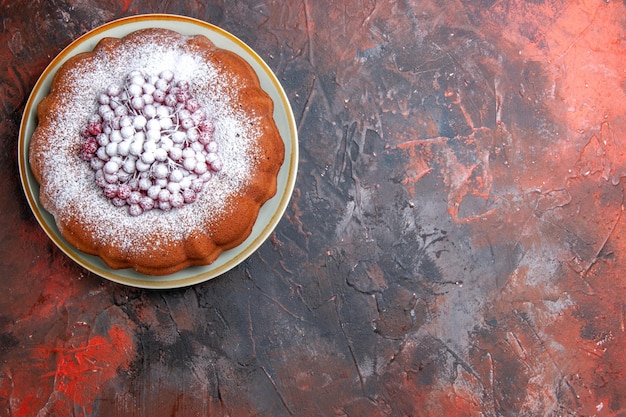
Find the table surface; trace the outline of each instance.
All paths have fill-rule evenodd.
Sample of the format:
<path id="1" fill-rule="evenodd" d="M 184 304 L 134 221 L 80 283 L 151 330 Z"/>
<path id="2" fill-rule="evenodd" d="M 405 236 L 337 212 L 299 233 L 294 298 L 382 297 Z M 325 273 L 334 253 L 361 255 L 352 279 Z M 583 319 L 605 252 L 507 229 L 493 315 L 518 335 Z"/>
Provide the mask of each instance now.
<path id="1" fill-rule="evenodd" d="M 623 178 L 626 174 L 626 2 L 591 0 L 491 1 L 481 0 L 381 2 L 373 1 L 213 1 L 179 2 L 121 0 L 35 1 L 2 0 L 0 119 L 0 271 L 4 288 L 0 303 L 0 416 L 416 416 L 626 416 L 626 254 Z M 17 162 L 18 129 L 29 93 L 47 64 L 75 38 L 106 22 L 125 16 L 152 12 L 186 15 L 215 24 L 243 40 L 267 62 L 283 85 L 295 113 L 300 145 L 299 172 L 292 200 L 271 238 L 241 265 L 209 282 L 174 290 L 137 289 L 107 281 L 77 266 L 52 243 L 34 218 L 21 187 Z"/>

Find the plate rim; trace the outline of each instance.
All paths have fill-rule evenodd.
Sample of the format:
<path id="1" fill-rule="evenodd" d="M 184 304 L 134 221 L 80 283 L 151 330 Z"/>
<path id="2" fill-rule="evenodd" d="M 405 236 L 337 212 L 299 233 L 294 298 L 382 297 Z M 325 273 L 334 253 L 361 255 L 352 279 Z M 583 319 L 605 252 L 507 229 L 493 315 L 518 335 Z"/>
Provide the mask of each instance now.
<path id="1" fill-rule="evenodd" d="M 284 89 L 276 76 L 267 63 L 249 46 L 233 34 L 217 26 L 199 19 L 182 15 L 153 13 L 124 17 L 103 24 L 78 37 L 56 55 L 46 67 L 37 80 L 28 97 L 19 127 L 18 148 L 18 166 L 21 184 L 31 210 L 39 224 L 55 245 L 71 259 L 82 267 L 107 280 L 133 287 L 149 289 L 168 289 L 185 287 L 197 284 L 216 278 L 240 264 L 257 250 L 269 237 L 280 221 L 291 199 L 296 182 L 299 150 L 297 128 L 293 111 Z M 287 124 L 285 129 L 289 137 L 279 132 L 287 152 L 279 173 L 287 172 L 284 187 L 280 187 L 276 195 L 262 206 L 254 226 L 259 227 L 258 223 L 262 211 L 269 201 L 279 198 L 276 209 L 270 214 L 266 224 L 261 225 L 257 235 L 252 234 L 240 245 L 228 251 L 222 252 L 216 261 L 211 265 L 187 268 L 174 274 L 162 276 L 152 276 L 131 271 L 136 277 L 121 276 L 120 271 L 130 271 L 130 269 L 115 270 L 105 266 L 94 265 L 89 259 L 100 260 L 97 256 L 88 255 L 72 247 L 61 235 L 55 223 L 46 220 L 43 211 L 47 213 L 40 205 L 38 189 L 34 190 L 29 182 L 34 180 L 28 160 L 28 147 L 32 133 L 26 137 L 30 119 L 36 117 L 37 97 L 44 84 L 50 81 L 60 66 L 76 52 L 75 50 L 90 40 L 100 41 L 111 30 L 135 26 L 148 23 L 154 23 L 158 27 L 176 30 L 173 26 L 177 23 L 188 24 L 198 27 L 199 34 L 211 33 L 224 38 L 245 52 L 248 56 L 240 56 L 247 61 L 253 60 L 262 70 L 274 89 L 281 103 L 275 104 L 275 112 L 278 104 L 284 113 Z M 227 253 L 232 254 L 231 258 L 223 264 L 215 266 L 217 261 Z M 253 64 L 257 77 L 262 78 Z M 128 33 L 138 29 L 129 29 Z"/>

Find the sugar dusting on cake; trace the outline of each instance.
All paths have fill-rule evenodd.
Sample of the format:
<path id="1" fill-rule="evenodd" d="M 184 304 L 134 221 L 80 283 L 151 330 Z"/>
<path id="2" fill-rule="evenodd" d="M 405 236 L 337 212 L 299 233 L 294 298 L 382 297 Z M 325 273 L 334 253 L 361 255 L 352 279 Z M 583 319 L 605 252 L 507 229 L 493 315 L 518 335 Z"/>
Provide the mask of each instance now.
<path id="1" fill-rule="evenodd" d="M 99 240 L 118 246 L 129 252 L 143 251 L 149 247 L 183 239 L 200 224 L 210 227 L 212 222 L 218 222 L 229 209 L 226 202 L 248 183 L 251 170 L 255 160 L 255 145 L 260 133 L 254 128 L 256 124 L 251 115 L 245 115 L 231 99 L 230 89 L 236 88 L 237 80 L 220 77 L 217 70 L 200 55 L 186 46 L 185 37 L 175 42 L 162 42 L 158 39 L 140 44 L 119 44 L 112 55 L 101 49 L 95 59 L 83 60 L 71 73 L 70 89 L 62 94 L 58 111 L 50 121 L 49 126 L 55 138 L 44 151 L 47 193 L 55 196 L 48 209 L 60 219 L 74 217 L 86 225 L 86 229 Z M 198 194 L 195 202 L 169 211 L 155 210 L 148 211 L 137 217 L 129 215 L 127 208 L 114 206 L 94 180 L 94 172 L 80 156 L 81 132 L 98 105 L 97 98 L 102 91 L 134 70 L 156 75 L 166 70 L 173 72 L 177 80 L 188 81 L 190 89 L 201 105 L 212 115 L 214 127 L 214 139 L 218 144 L 222 166 Z M 145 242 L 156 234 L 163 237 L 164 242 Z"/>

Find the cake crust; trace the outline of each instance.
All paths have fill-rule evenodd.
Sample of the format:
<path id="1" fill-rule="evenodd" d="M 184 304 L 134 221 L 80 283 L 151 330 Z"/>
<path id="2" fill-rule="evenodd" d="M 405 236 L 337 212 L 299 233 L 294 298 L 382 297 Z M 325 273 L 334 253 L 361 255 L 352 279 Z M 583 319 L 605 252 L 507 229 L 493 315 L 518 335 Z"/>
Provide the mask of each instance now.
<path id="1" fill-rule="evenodd" d="M 247 62 L 232 52 L 218 48 L 205 36 L 185 36 L 171 30 L 154 28 L 136 31 L 122 38 L 106 38 L 100 41 L 93 51 L 79 54 L 67 60 L 53 77 L 50 92 L 37 106 L 38 124 L 30 141 L 29 159 L 32 172 L 40 187 L 40 201 L 43 207 L 53 215 L 60 233 L 74 247 L 88 254 L 99 256 L 112 269 L 132 268 L 146 275 L 167 275 L 191 266 L 209 265 L 224 251 L 236 247 L 250 235 L 261 206 L 276 193 L 277 176 L 284 159 L 284 145 L 273 118 L 273 101 L 260 85 L 257 75 Z M 82 142 L 81 129 L 97 108 L 96 95 L 112 82 L 118 82 L 134 70 L 155 74 L 166 68 L 190 84 L 192 91 L 205 108 L 209 108 L 215 120 L 215 139 L 220 148 L 223 167 L 210 178 L 193 203 L 169 210 L 152 210 L 137 216 L 130 215 L 126 207 L 115 207 L 96 184 L 94 172 L 80 156 Z"/>

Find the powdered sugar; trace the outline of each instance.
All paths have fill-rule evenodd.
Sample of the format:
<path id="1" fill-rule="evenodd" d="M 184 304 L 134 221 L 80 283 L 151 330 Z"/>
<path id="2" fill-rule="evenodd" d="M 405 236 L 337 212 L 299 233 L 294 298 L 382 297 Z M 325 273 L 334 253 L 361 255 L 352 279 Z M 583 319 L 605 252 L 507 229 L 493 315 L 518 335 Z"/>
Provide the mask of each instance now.
<path id="1" fill-rule="evenodd" d="M 255 158 L 255 145 L 260 133 L 254 127 L 253 116 L 243 114 L 237 103 L 232 102 L 230 92 L 237 87 L 237 80 L 220 77 L 218 69 L 213 67 L 203 56 L 185 43 L 185 38 L 173 43 L 156 39 L 140 44 L 120 44 L 112 53 L 103 48 L 93 59 L 83 59 L 68 75 L 67 91 L 57 92 L 60 104 L 56 114 L 52 115 L 47 128 L 53 139 L 39 157 L 43 159 L 45 176 L 46 208 L 57 217 L 57 223 L 71 217 L 83 223 L 86 230 L 99 240 L 119 247 L 128 252 L 145 250 L 147 246 L 164 244 L 183 239 L 200 225 L 204 228 L 216 223 L 228 209 L 228 200 L 248 183 Z M 94 181 L 94 173 L 89 164 L 80 158 L 81 132 L 90 116 L 96 111 L 98 95 L 113 83 L 121 84 L 120 80 L 133 70 L 156 75 L 165 70 L 173 71 L 177 80 L 189 81 L 190 90 L 211 116 L 215 126 L 214 139 L 218 144 L 222 167 L 204 187 L 194 203 L 169 211 L 153 210 L 136 217 L 130 216 L 126 208 L 114 206 Z M 156 235 L 163 241 L 155 240 L 150 242 Z"/>

